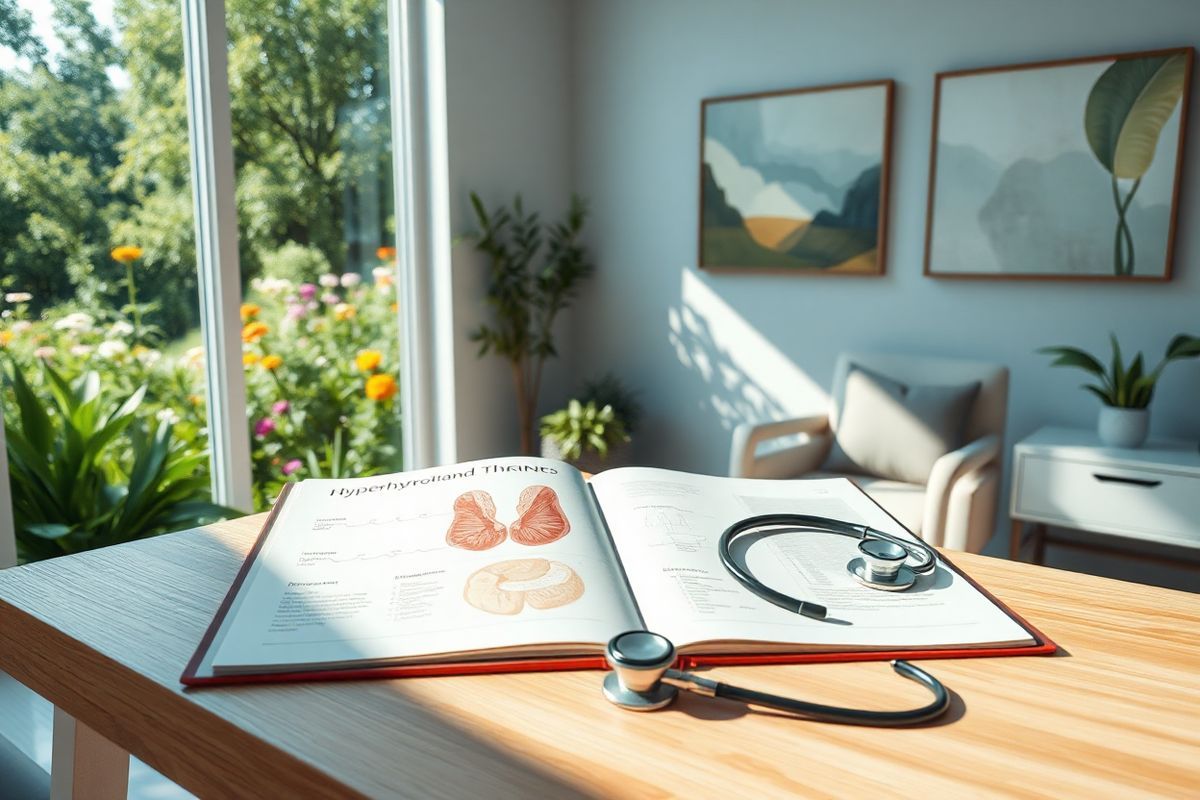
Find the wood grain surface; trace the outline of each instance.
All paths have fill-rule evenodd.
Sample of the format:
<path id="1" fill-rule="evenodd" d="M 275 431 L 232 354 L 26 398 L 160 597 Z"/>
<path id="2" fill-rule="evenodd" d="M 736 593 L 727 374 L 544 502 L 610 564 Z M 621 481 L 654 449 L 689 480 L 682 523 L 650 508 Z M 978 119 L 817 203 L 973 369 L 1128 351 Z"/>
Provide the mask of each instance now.
<path id="1" fill-rule="evenodd" d="M 1200 596 L 956 552 L 955 562 L 1062 646 L 1060 656 L 930 661 L 926 667 L 951 687 L 955 703 L 945 721 L 912 730 L 866 729 L 808 723 L 724 701 L 686 695 L 664 712 L 637 715 L 612 707 L 600 696 L 598 672 L 494 675 L 183 690 L 177 680 L 231 581 L 263 518 L 251 518 L 0 572 L 0 667 L 87 725 L 202 797 L 280 797 L 799 796 L 1122 796 L 1197 796 L 1200 777 Z M 708 673 L 731 682 L 830 703 L 897 708 L 926 701 L 923 690 L 893 676 L 886 663 L 719 668 Z"/>

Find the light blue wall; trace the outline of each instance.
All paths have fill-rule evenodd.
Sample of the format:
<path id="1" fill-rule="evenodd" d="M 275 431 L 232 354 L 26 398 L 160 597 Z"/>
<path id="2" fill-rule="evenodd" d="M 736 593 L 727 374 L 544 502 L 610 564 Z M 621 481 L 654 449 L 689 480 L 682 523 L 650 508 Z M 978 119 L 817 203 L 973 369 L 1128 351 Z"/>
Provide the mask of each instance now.
<path id="1" fill-rule="evenodd" d="M 612 367 L 642 392 L 649 416 L 637 446 L 643 462 L 718 474 L 726 471 L 730 426 L 738 421 L 797 412 L 820 402 L 839 349 L 883 349 L 960 356 L 1006 363 L 1012 370 L 1009 443 L 1047 423 L 1093 425 L 1097 403 L 1078 390 L 1080 375 L 1050 370 L 1034 348 L 1063 341 L 1101 350 L 1111 329 L 1129 346 L 1156 357 L 1180 330 L 1200 334 L 1200 276 L 1196 185 L 1200 159 L 1200 123 L 1193 124 L 1187 148 L 1174 282 L 1163 285 L 1102 285 L 1009 281 L 957 282 L 921 276 L 934 74 L 943 70 L 1196 44 L 1200 31 L 1200 3 L 1190 0 L 1009 0 L 1005 2 L 844 0 L 827 2 L 585 0 L 575 6 L 573 64 L 574 186 L 593 201 L 592 238 L 601 268 L 579 321 L 582 375 Z M 888 274 L 878 279 L 708 275 L 696 271 L 699 102 L 707 96 L 890 77 L 897 81 Z M 1200 439 L 1200 363 L 1186 363 L 1166 373 L 1153 407 L 1153 430 Z"/>

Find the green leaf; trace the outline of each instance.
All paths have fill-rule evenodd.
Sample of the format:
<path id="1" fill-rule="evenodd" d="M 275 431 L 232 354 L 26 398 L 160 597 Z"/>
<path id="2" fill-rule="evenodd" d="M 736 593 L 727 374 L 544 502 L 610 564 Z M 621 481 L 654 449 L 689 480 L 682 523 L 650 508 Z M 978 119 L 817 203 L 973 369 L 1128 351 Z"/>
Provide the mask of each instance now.
<path id="1" fill-rule="evenodd" d="M 1086 384 L 1081 386 L 1081 387 L 1097 396 L 1104 405 L 1109 406 L 1114 406 L 1115 404 L 1110 394 L 1104 389 L 1094 385 Z"/>
<path id="2" fill-rule="evenodd" d="M 1079 368 L 1098 376 L 1104 376 L 1105 372 L 1103 365 L 1095 358 L 1089 354 L 1077 348 L 1066 346 L 1042 347 L 1037 352 L 1057 356 L 1051 363 L 1051 366 L 1065 366 Z"/>
<path id="3" fill-rule="evenodd" d="M 1173 55 L 1118 59 L 1101 74 L 1089 94 L 1084 113 L 1084 128 L 1089 145 L 1098 160 L 1116 178 L 1137 179 L 1145 175 L 1153 160 L 1159 136 L 1182 96 L 1186 76 L 1187 60 L 1185 53 L 1177 53 Z"/>
<path id="4" fill-rule="evenodd" d="M 1173 338 L 1167 348 L 1165 356 L 1166 360 L 1173 360 L 1200 356 L 1200 337 L 1182 334 Z"/>
<path id="5" fill-rule="evenodd" d="M 59 523 L 40 523 L 24 525 L 24 530 L 40 538 L 52 540 L 61 538 L 71 532 L 71 526 Z"/>

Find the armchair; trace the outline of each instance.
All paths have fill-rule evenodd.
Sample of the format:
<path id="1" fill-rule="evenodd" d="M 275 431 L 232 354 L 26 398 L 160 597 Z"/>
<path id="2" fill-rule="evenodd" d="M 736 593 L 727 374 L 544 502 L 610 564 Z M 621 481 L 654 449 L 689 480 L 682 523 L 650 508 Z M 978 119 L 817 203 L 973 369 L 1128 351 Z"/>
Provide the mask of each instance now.
<path id="1" fill-rule="evenodd" d="M 899 521 L 930 544 L 979 553 L 993 530 L 1000 476 L 1002 447 L 1007 406 L 1008 369 L 1003 366 L 964 360 L 881 353 L 841 353 L 836 364 L 831 401 L 827 413 L 779 421 L 738 425 L 732 436 L 730 476 L 759 478 L 846 477 L 852 480 Z M 980 381 L 980 389 L 967 413 L 964 446 L 938 457 L 924 485 L 859 474 L 841 474 L 820 471 L 835 438 L 851 365 L 857 365 L 886 377 L 909 384 L 946 385 Z M 760 454 L 759 446 L 786 437 L 797 440 Z"/>

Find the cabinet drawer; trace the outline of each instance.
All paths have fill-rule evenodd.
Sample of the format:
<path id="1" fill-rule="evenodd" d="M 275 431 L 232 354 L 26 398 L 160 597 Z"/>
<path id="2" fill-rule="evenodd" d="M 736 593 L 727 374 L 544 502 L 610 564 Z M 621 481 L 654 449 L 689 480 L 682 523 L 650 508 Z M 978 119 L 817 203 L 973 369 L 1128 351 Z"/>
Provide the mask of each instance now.
<path id="1" fill-rule="evenodd" d="M 1135 469 L 1102 464 L 1049 458 L 1023 453 L 1018 459 L 1014 511 L 1018 516 L 1060 523 L 1066 526 L 1134 536 L 1140 538 L 1200 545 L 1200 476 L 1139 467 Z"/>

